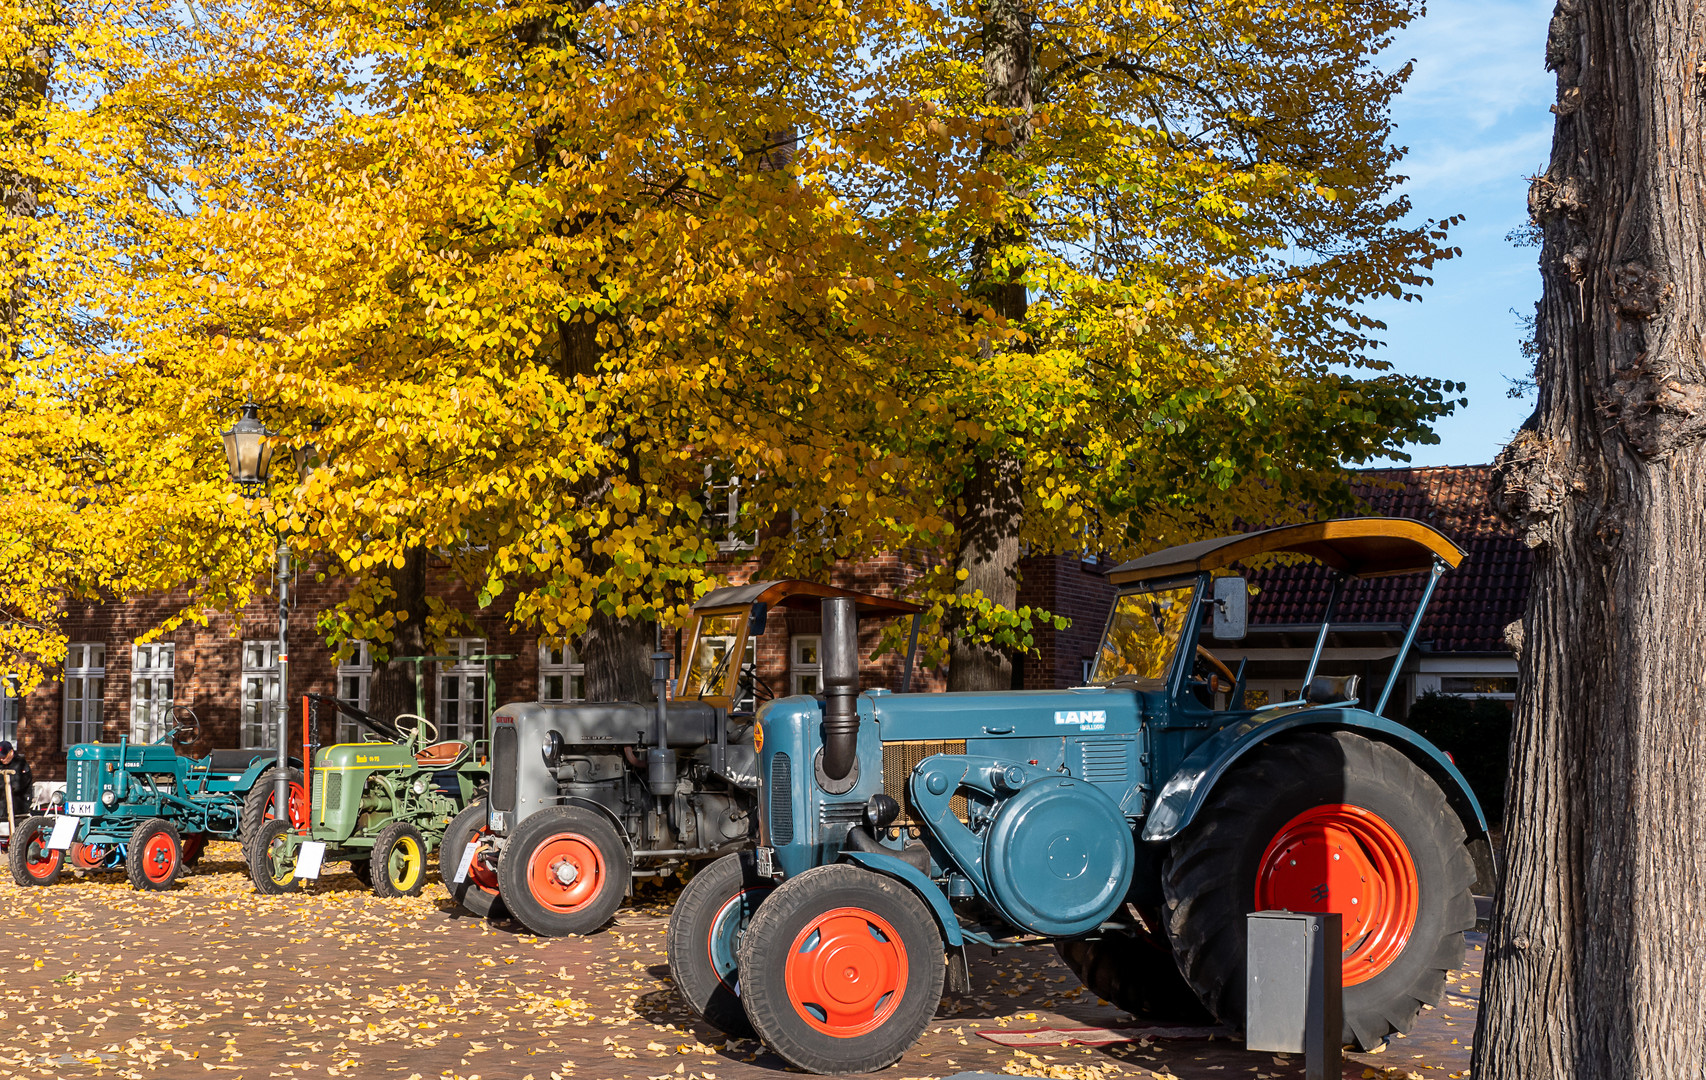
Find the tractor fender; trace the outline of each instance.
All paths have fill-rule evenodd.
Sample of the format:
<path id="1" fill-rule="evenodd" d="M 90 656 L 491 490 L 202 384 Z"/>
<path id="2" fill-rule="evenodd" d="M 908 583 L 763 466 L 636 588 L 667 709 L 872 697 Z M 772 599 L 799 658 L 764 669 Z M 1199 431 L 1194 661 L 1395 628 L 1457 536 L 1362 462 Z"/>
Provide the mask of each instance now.
<path id="1" fill-rule="evenodd" d="M 947 946 L 958 949 L 964 943 L 958 921 L 941 889 L 921 871 L 897 857 L 878 853 L 843 849 L 840 855 L 842 861 L 853 862 L 866 869 L 897 879 L 918 894 L 930 908 L 938 923 Z"/>
<path id="2" fill-rule="evenodd" d="M 1349 731 L 1389 745 L 1402 752 L 1438 782 L 1448 802 L 1460 818 L 1470 839 L 1484 838 L 1489 833 L 1483 810 L 1462 774 L 1444 753 L 1412 730 L 1387 718 L 1359 709 L 1331 708 L 1300 710 L 1265 716 L 1260 713 L 1220 730 L 1186 756 L 1172 776 L 1165 782 L 1144 824 L 1142 838 L 1147 841 L 1169 840 L 1188 827 L 1222 776 L 1244 754 L 1275 737 L 1298 730 Z"/>

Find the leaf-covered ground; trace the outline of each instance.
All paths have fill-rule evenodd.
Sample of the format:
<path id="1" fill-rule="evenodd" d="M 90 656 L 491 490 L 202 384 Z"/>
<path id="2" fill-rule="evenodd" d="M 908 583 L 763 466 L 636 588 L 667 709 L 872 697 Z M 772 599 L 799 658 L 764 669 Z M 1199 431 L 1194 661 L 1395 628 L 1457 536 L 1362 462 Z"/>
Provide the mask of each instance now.
<path id="1" fill-rule="evenodd" d="M 379 900 L 340 870 L 301 895 L 256 896 L 232 845 L 214 845 L 203 864 L 169 893 L 137 893 L 117 873 L 66 879 L 45 890 L 0 884 L 0 1077 L 395 1077 L 399 1080 L 762 1080 L 789 1070 L 753 1042 L 730 1041 L 686 1014 L 667 977 L 665 938 L 671 891 L 645 893 L 602 933 L 583 939 L 544 939 L 456 914 L 434 879 L 419 899 Z M 1225 1039 L 1010 1051 L 975 1036 L 978 1029 L 1117 1024 L 1126 1018 L 1084 991 L 1048 948 L 1024 948 L 973 963 L 973 996 L 945 999 L 926 1037 L 883 1077 L 895 1080 L 977 1071 L 1081 1080 L 1298 1076 L 1302 1060 L 1252 1053 Z M 1412 1036 L 1346 1062 L 1345 1077 L 1443 1077 L 1466 1074 L 1479 982 L 1479 946 L 1471 946 L 1468 972 L 1456 974 L 1442 1008 L 1427 1013 Z"/>

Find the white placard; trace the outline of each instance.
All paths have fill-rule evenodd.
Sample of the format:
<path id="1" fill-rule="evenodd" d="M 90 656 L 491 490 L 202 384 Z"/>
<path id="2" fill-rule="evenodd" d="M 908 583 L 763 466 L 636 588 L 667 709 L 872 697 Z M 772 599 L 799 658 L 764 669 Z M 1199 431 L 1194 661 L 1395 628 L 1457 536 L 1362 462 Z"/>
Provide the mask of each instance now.
<path id="1" fill-rule="evenodd" d="M 473 860 L 477 852 L 477 845 L 472 842 L 465 844 L 452 882 L 459 884 L 467 881 Z"/>
<path id="2" fill-rule="evenodd" d="M 302 844 L 298 853 L 294 874 L 296 878 L 317 879 L 320 875 L 326 848 L 325 842 L 307 841 Z"/>
<path id="3" fill-rule="evenodd" d="M 54 823 L 47 846 L 51 850 L 67 850 L 73 842 L 82 819 L 78 817 L 66 815 L 61 815 L 54 818 Z"/>

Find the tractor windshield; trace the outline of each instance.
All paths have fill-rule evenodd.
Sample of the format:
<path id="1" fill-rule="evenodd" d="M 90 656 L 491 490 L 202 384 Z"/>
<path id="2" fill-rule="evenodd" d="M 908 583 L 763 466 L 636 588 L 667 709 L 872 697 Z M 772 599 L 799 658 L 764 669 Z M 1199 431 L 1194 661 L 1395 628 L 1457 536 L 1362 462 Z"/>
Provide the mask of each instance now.
<path id="1" fill-rule="evenodd" d="M 735 613 L 702 615 L 697 627 L 682 693 L 687 699 L 726 695 L 728 670 L 747 616 L 745 611 Z"/>
<path id="2" fill-rule="evenodd" d="M 1106 684 L 1118 680 L 1123 684 L 1135 684 L 1144 689 L 1161 689 L 1169 666 L 1184 632 L 1196 587 L 1193 583 L 1123 594 L 1117 599 L 1099 651 L 1093 683 Z"/>

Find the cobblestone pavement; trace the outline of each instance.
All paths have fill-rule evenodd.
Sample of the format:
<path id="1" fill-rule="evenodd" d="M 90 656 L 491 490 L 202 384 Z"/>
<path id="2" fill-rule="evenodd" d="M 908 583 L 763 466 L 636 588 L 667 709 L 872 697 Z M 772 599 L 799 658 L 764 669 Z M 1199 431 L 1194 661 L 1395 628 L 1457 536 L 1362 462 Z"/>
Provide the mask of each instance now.
<path id="1" fill-rule="evenodd" d="M 583 939 L 543 939 L 455 914 L 434 879 L 421 898 L 379 901 L 346 874 L 335 873 L 306 892 L 277 898 L 255 895 L 231 845 L 214 845 L 205 863 L 169 893 L 136 893 L 119 873 L 66 879 L 53 888 L 24 889 L 0 883 L 0 1077 L 395 1077 L 399 1080 L 766 1080 L 792 1070 L 751 1041 L 731 1041 L 687 1016 L 668 979 L 664 948 L 670 893 L 644 894 L 603 932 Z M 1118 1024 L 1128 1018 L 1084 992 L 1048 948 L 1020 948 L 973 964 L 974 995 L 945 1001 L 925 1038 L 883 1077 L 900 1080 L 975 1071 L 1083 1080 L 1300 1076 L 1302 1061 L 1249 1052 L 1229 1038 L 1015 1051 L 976 1037 L 979 1029 Z M 1479 946 L 1474 944 L 1445 1004 L 1381 1053 L 1346 1060 L 1345 1077 L 1464 1076 L 1479 984 Z"/>

